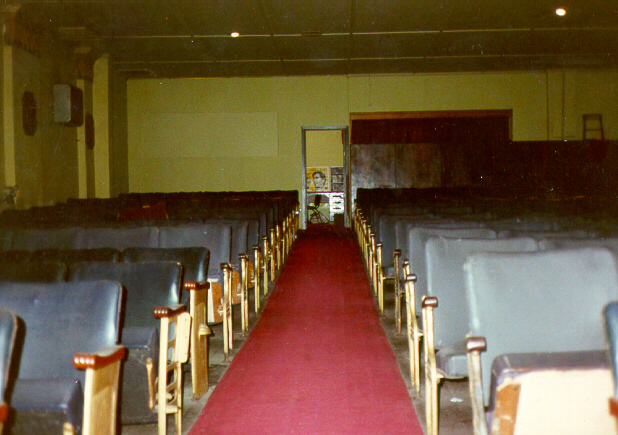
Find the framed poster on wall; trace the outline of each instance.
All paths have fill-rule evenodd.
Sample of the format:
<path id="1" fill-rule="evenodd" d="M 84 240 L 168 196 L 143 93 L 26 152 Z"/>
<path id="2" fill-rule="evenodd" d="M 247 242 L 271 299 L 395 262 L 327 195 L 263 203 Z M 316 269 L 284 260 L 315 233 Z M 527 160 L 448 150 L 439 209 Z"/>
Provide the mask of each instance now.
<path id="1" fill-rule="evenodd" d="M 344 182 L 343 167 L 330 167 L 331 190 L 333 192 L 344 192 Z"/>
<path id="2" fill-rule="evenodd" d="M 306 182 L 307 192 L 326 192 L 330 191 L 330 172 L 329 167 L 308 167 L 306 170 Z"/>

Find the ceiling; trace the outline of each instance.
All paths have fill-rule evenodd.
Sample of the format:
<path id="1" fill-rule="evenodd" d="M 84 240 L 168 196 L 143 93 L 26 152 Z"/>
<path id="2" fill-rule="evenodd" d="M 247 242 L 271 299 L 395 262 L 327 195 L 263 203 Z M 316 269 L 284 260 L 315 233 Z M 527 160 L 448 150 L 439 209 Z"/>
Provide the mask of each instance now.
<path id="1" fill-rule="evenodd" d="M 76 50 L 88 50 L 96 57 L 107 52 L 116 69 L 130 77 L 172 78 L 177 77 L 244 77 L 314 75 L 345 75 L 533 70 L 556 68 L 593 68 L 618 67 L 618 1 L 607 0 L 269 0 L 5 0 L 5 5 L 19 5 L 18 18 L 29 29 L 73 44 Z M 561 5 L 568 12 L 561 18 L 555 11 Z M 234 38 L 229 35 L 235 31 L 241 36 Z"/>

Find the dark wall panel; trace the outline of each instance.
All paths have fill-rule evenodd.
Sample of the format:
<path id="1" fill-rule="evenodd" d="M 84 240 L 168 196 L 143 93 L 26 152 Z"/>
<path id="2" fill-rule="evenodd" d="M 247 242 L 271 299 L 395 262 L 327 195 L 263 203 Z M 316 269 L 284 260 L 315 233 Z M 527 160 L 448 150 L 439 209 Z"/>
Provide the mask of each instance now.
<path id="1" fill-rule="evenodd" d="M 447 142 L 442 143 L 390 144 L 352 144 L 350 153 L 352 197 L 354 201 L 357 188 L 420 188 L 443 187 L 479 187 L 502 191 L 513 195 L 524 194 L 588 195 L 614 197 L 618 195 L 618 141 L 542 141 L 520 142 L 479 141 L 474 143 Z"/>

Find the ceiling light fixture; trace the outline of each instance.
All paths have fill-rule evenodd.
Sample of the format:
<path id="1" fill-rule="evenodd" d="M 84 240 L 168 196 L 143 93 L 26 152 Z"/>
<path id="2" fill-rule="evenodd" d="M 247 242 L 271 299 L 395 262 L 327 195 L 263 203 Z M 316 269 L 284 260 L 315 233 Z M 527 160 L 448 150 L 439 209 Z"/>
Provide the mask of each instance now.
<path id="1" fill-rule="evenodd" d="M 565 16 L 566 14 L 566 10 L 563 8 L 557 8 L 555 12 L 557 16 Z"/>
<path id="2" fill-rule="evenodd" d="M 232 32 L 231 35 L 231 37 L 235 38 L 240 36 L 239 32 Z"/>

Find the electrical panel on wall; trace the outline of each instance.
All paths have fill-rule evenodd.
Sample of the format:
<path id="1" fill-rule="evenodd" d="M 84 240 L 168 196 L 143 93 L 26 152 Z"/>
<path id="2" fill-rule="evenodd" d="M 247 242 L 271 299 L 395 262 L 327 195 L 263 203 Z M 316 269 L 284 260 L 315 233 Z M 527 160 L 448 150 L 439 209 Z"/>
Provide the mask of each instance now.
<path id="1" fill-rule="evenodd" d="M 56 84 L 54 87 L 54 122 L 64 124 L 70 126 L 81 126 L 84 121 L 83 96 L 82 90 L 74 86 L 66 84 Z"/>

